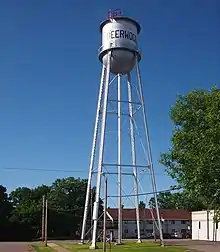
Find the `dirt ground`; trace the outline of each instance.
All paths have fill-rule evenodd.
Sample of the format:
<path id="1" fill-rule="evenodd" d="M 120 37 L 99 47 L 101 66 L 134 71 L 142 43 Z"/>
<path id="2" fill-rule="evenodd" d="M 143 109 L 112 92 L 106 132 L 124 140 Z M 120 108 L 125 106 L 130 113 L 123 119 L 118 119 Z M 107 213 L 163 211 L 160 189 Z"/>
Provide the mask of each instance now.
<path id="1" fill-rule="evenodd" d="M 28 245 L 24 243 L 10 242 L 0 242 L 0 252 L 30 252 Z"/>
<path id="2" fill-rule="evenodd" d="M 185 247 L 189 249 L 189 251 L 209 252 L 220 252 L 220 242 L 201 241 L 183 240 L 165 240 L 165 245 L 170 246 L 181 246 Z"/>

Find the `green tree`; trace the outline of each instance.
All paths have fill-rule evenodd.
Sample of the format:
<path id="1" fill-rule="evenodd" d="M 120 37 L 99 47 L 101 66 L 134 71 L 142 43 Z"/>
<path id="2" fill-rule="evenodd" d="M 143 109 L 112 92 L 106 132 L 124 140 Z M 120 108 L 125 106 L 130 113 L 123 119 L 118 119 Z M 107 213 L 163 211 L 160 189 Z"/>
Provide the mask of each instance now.
<path id="1" fill-rule="evenodd" d="M 211 91 L 195 90 L 184 96 L 179 96 L 175 105 L 171 107 L 170 117 L 173 122 L 174 126 L 170 150 L 166 153 L 162 153 L 160 161 L 165 167 L 167 172 L 187 193 L 192 198 L 198 198 L 204 202 L 206 206 L 219 203 L 220 173 L 220 91 L 213 87 Z"/>
<path id="2" fill-rule="evenodd" d="M 146 204 L 142 201 L 139 202 L 139 207 L 140 209 L 144 209 L 146 206 Z"/>
<path id="3" fill-rule="evenodd" d="M 41 214 L 42 204 L 42 199 L 43 195 L 48 194 L 50 191 L 50 187 L 43 185 L 36 188 L 31 189 L 26 187 L 20 187 L 15 190 L 11 192 L 10 197 L 12 203 L 14 207 L 13 216 L 12 215 L 13 221 L 15 221 L 25 223 L 27 224 L 30 223 L 37 225 L 38 222 Z"/>
<path id="4" fill-rule="evenodd" d="M 185 192 L 179 192 L 175 193 L 167 192 L 161 192 L 163 193 L 159 193 L 157 197 L 159 209 L 182 209 L 190 211 L 194 211 L 201 210 L 206 208 L 205 204 L 199 199 L 195 197 L 191 197 L 190 195 Z M 155 208 L 155 200 L 153 196 L 149 201 L 149 205 L 151 208 Z"/>
<path id="5" fill-rule="evenodd" d="M 14 236 L 19 240 L 36 238 L 40 236 L 41 230 L 41 223 L 42 203 L 42 199 L 43 195 L 50 193 L 50 187 L 43 185 L 32 189 L 25 187 L 20 187 L 11 192 L 10 197 L 12 203 L 14 210 L 13 208 L 12 214 L 10 220 L 14 228 L 12 228 L 15 232 Z"/>
<path id="6" fill-rule="evenodd" d="M 44 194 L 48 201 L 48 237 L 67 237 L 74 236 L 80 231 L 82 218 L 84 209 L 85 197 L 87 184 L 87 180 L 78 178 L 69 177 L 62 179 L 58 179 L 53 182 L 51 186 L 42 185 L 35 188 L 20 187 L 10 193 L 10 198 L 13 206 L 13 210 L 10 219 L 14 226 L 14 230 L 21 235 L 19 239 L 24 239 L 39 238 L 41 234 L 42 200 Z M 91 189 L 92 197 L 89 198 L 91 207 L 95 199 L 96 189 L 95 187 Z M 103 213 L 103 203 L 100 199 L 100 205 L 99 214 Z M 88 219 L 92 219 L 90 210 L 88 214 Z"/>
<path id="7" fill-rule="evenodd" d="M 174 202 L 173 201 L 173 195 L 169 192 L 162 192 L 157 195 L 158 207 L 161 209 L 175 209 L 176 207 Z M 149 205 L 151 208 L 155 208 L 155 199 L 153 196 L 149 201 Z"/>
<path id="8" fill-rule="evenodd" d="M 79 231 L 84 209 L 85 195 L 87 184 L 87 180 L 78 178 L 76 179 L 72 177 L 69 177 L 64 179 L 58 179 L 53 183 L 51 187 L 51 191 L 47 198 L 48 198 L 48 207 L 50 211 L 50 219 L 48 227 L 56 236 L 60 236 L 64 235 L 68 236 L 73 235 L 78 231 Z"/>
<path id="9" fill-rule="evenodd" d="M 12 205 L 9 200 L 8 195 L 6 192 L 6 188 L 4 186 L 0 185 L 0 228 L 3 225 L 7 225 L 13 208 Z"/>
<path id="10" fill-rule="evenodd" d="M 10 196 L 8 197 L 5 187 L 0 186 L 0 239 L 23 240 L 27 240 L 41 238 L 42 199 L 44 194 L 48 201 L 48 237 L 73 237 L 80 233 L 81 224 L 83 215 L 86 191 L 87 184 L 87 180 L 78 178 L 69 177 L 67 178 L 55 180 L 50 186 L 42 185 L 35 188 L 20 187 L 11 192 Z M 90 206 L 92 206 L 96 195 L 96 187 L 91 188 Z M 103 214 L 103 203 L 100 198 L 100 205 L 99 214 Z M 91 211 L 88 212 L 88 220 L 91 219 Z"/>
<path id="11" fill-rule="evenodd" d="M 9 199 L 8 195 L 4 186 L 0 185 L 0 241 L 2 240 L 6 240 L 8 236 L 9 234 L 10 236 L 10 219 L 13 208 L 13 207 Z"/>

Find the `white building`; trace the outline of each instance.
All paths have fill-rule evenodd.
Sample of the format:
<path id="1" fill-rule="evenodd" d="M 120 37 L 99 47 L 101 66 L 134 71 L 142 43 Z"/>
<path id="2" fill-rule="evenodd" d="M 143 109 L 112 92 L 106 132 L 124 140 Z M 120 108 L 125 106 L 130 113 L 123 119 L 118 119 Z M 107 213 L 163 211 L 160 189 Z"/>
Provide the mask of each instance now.
<path id="1" fill-rule="evenodd" d="M 219 223 L 214 222 L 214 212 L 213 210 L 211 211 L 202 211 L 192 212 L 192 239 L 195 240 L 203 240 L 216 241 L 220 241 L 220 228 L 218 228 L 219 224 Z"/>
<path id="2" fill-rule="evenodd" d="M 163 209 L 165 210 L 160 210 L 160 214 L 162 223 L 163 231 L 164 236 L 168 236 L 175 232 L 184 234 L 188 234 L 191 226 L 191 213 L 187 211 L 179 209 L 180 210 L 173 210 Z M 155 209 L 144 209 L 140 209 L 140 218 L 141 238 L 148 238 L 152 237 L 154 229 L 156 234 L 158 234 L 157 228 L 153 224 L 156 217 L 156 213 Z M 124 239 L 127 238 L 137 238 L 136 215 L 136 209 L 123 209 L 122 214 L 123 224 L 122 234 Z M 118 209 L 114 208 L 109 208 L 107 211 L 112 217 L 114 221 L 113 225 L 109 219 L 107 223 L 107 228 L 113 230 L 114 237 L 117 237 L 117 224 L 118 226 L 117 219 Z"/>

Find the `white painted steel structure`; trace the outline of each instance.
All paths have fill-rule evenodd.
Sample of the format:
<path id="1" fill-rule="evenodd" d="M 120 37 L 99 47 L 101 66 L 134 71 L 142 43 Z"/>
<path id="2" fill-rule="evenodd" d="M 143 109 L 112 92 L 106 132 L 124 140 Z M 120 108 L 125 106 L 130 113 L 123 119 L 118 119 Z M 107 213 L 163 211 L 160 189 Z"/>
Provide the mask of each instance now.
<path id="1" fill-rule="evenodd" d="M 139 204 L 138 187 L 138 167 L 144 167 L 150 171 L 153 191 L 155 199 L 157 212 L 157 219 L 160 220 L 160 216 L 158 208 L 156 192 L 156 185 L 152 161 L 152 157 L 144 101 L 139 63 L 141 56 L 138 47 L 137 41 L 140 30 L 140 25 L 132 19 L 122 16 L 115 16 L 117 17 L 107 19 L 99 26 L 102 34 L 102 45 L 99 54 L 99 60 L 103 63 L 98 102 L 96 116 L 93 139 L 88 179 L 88 182 L 81 236 L 81 243 L 84 243 L 89 205 L 92 177 L 95 170 L 96 176 L 96 196 L 93 208 L 93 228 L 91 249 L 95 249 L 96 245 L 98 222 L 99 217 L 98 215 L 101 183 L 103 171 L 103 167 L 108 166 L 112 166 L 117 167 L 118 205 L 118 243 L 122 243 L 122 175 L 126 175 L 130 174 L 134 179 L 134 189 L 136 197 L 136 214 L 137 236 L 137 241 L 141 242 L 140 224 L 138 202 Z M 104 158 L 105 142 L 106 128 L 108 112 L 108 106 L 110 102 L 109 91 L 109 87 L 116 83 L 117 87 L 116 112 L 114 113 L 117 117 L 117 161 L 113 164 L 106 164 Z M 141 111 L 144 127 L 144 131 L 146 142 L 146 147 L 145 151 L 148 161 L 145 166 L 137 164 L 136 153 L 136 141 L 134 132 L 136 127 L 135 117 L 136 111 Z M 122 137 L 122 127 L 121 116 L 124 115 L 122 109 L 122 104 L 127 106 L 130 129 L 130 138 L 132 158 L 132 164 L 123 164 L 121 159 L 122 151 L 121 139 Z M 136 68 L 137 86 L 139 97 L 139 101 L 135 102 L 133 98 L 131 78 L 131 72 L 134 67 Z M 161 243 L 163 246 L 163 240 L 161 222 L 158 222 Z M 127 167 L 133 168 L 131 173 L 123 173 L 122 168 Z M 127 100 L 122 100 L 122 90 L 127 92 Z M 96 170 L 94 166 L 96 155 L 98 157 Z M 126 80 L 127 85 L 122 85 L 122 78 Z M 118 82 L 114 82 L 116 78 Z"/>
<path id="2" fill-rule="evenodd" d="M 113 19 L 109 19 L 103 22 L 100 27 L 102 35 L 102 44 L 99 56 L 100 61 L 107 67 L 108 61 L 108 55 L 107 53 L 110 49 L 111 53 L 110 66 L 110 71 L 115 74 L 125 74 L 130 72 L 134 66 L 136 62 L 136 55 L 139 61 L 142 57 L 138 51 L 137 41 L 140 30 L 140 25 L 134 20 L 126 17 L 117 17 Z"/>

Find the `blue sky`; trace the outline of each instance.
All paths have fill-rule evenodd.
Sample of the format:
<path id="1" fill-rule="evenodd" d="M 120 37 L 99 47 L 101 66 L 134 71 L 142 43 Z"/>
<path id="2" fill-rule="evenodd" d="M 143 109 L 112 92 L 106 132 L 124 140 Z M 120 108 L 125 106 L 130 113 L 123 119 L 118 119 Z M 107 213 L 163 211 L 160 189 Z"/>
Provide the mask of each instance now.
<path id="1" fill-rule="evenodd" d="M 15 1 L 15 0 L 1 2 L 0 17 L 0 30 L 1 34 L 0 47 L 0 114 L 1 120 L 0 143 L 0 183 L 4 185 L 10 190 L 20 186 L 36 186 L 43 183 L 48 184 L 60 177 L 73 176 L 86 177 L 88 169 L 101 69 L 101 65 L 97 58 L 97 50 L 100 46 L 101 38 L 99 32 L 99 23 L 105 19 L 109 8 L 121 8 L 124 14 L 137 19 L 142 27 L 140 38 L 140 47 L 143 53 L 143 57 L 140 65 L 141 69 L 150 130 L 150 134 L 158 189 L 167 189 L 172 182 L 164 173 L 164 169 L 158 163 L 159 154 L 169 148 L 172 125 L 168 115 L 169 107 L 175 103 L 177 93 L 185 94 L 193 88 L 210 88 L 214 82 L 219 86 L 220 78 L 220 17 L 218 12 L 220 5 L 219 0 L 195 0 L 179 1 L 175 0 L 133 1 L 87 1 L 83 0 L 49 1 L 44 0 L 32 1 L 25 0 Z M 64 170 L 58 172 L 15 170 L 5 168 L 51 169 Z M 64 172 L 70 169 L 74 172 Z"/>

